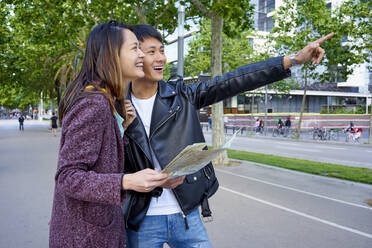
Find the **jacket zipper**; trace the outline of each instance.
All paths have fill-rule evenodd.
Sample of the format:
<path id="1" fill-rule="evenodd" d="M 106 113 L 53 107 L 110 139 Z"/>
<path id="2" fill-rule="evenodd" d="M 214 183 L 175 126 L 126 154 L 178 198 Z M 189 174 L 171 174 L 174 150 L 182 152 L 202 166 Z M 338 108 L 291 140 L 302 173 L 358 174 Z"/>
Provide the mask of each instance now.
<path id="1" fill-rule="evenodd" d="M 185 214 L 180 203 L 180 201 L 177 195 L 172 188 L 173 195 L 174 194 L 179 205 L 181 210 L 181 214 L 184 220 L 185 224 L 185 229 L 188 230 L 189 228 L 188 222 Z M 172 117 L 178 112 L 179 108 L 179 105 L 176 110 L 165 120 L 157 127 L 149 138 L 150 141 L 152 137 L 157 130 L 162 126 Z M 156 154 L 153 152 L 155 156 L 156 158 Z"/>
<path id="2" fill-rule="evenodd" d="M 156 131 L 163 125 L 172 117 L 177 113 L 179 108 L 175 109 L 177 110 L 173 110 L 175 111 L 165 120 L 155 129 L 149 138 L 149 140 L 150 140 Z"/>
<path id="3" fill-rule="evenodd" d="M 187 219 L 185 214 L 183 213 L 185 212 L 181 212 L 184 219 L 185 225 L 185 229 L 188 230 L 189 228 Z"/>
<path id="4" fill-rule="evenodd" d="M 172 188 L 171 190 L 175 196 L 177 201 L 179 205 L 181 210 L 181 214 L 184 220 L 185 224 L 185 229 L 188 230 L 189 228 L 188 222 L 185 214 L 183 208 L 182 210 L 182 206 L 181 206 L 179 198 L 175 191 Z"/>

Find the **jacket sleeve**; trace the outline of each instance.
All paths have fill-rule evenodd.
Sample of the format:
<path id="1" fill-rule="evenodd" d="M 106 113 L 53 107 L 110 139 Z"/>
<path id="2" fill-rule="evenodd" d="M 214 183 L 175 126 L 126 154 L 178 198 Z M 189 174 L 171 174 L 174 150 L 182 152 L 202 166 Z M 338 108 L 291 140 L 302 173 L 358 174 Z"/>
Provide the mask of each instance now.
<path id="1" fill-rule="evenodd" d="M 74 105 L 64 119 L 61 143 L 58 166 L 56 176 L 56 190 L 60 193 L 72 198 L 85 201 L 108 204 L 121 205 L 124 197 L 121 188 L 122 173 L 104 173 L 104 169 L 100 168 L 103 173 L 98 173 L 92 170 L 100 160 L 99 155 L 107 151 L 102 147 L 103 137 L 109 118 L 112 118 L 110 108 L 106 99 L 102 96 L 96 96 L 91 98 L 87 97 Z M 100 166 L 106 166 L 101 164 Z"/>
<path id="2" fill-rule="evenodd" d="M 233 71 L 214 78 L 209 81 L 186 85 L 182 85 L 182 90 L 197 109 L 207 106 L 238 94 L 242 92 L 256 89 L 263 86 L 283 79 L 290 76 L 291 74 L 289 69 L 284 70 L 283 61 L 283 57 L 277 57 L 256 63 L 250 64 L 240 67 Z"/>

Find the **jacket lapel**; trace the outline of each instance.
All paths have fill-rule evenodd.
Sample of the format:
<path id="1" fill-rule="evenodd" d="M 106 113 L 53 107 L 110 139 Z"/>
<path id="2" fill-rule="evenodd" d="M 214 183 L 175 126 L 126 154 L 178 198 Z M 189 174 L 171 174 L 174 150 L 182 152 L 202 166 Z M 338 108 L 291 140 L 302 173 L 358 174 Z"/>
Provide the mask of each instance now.
<path id="1" fill-rule="evenodd" d="M 161 80 L 158 84 L 158 92 L 154 104 L 152 112 L 150 131 L 150 139 L 154 132 L 165 122 L 173 115 L 179 110 L 179 105 L 176 104 L 174 100 L 175 100 L 174 96 L 176 95 L 175 89 L 167 83 Z"/>
<path id="2" fill-rule="evenodd" d="M 148 160 L 153 164 L 152 160 L 151 149 L 148 140 L 146 132 L 143 124 L 136 109 L 136 112 L 137 118 L 135 118 L 133 122 L 128 126 L 124 133 L 143 150 Z M 126 99 L 131 100 L 131 84 L 129 84 L 128 90 L 127 94 Z"/>

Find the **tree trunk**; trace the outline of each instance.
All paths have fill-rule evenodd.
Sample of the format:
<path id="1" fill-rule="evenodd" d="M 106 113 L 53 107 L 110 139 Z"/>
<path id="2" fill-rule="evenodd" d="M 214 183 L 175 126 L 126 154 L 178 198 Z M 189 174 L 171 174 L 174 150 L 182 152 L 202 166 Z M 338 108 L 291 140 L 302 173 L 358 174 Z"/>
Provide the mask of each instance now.
<path id="1" fill-rule="evenodd" d="M 222 75 L 222 37 L 223 19 L 218 16 L 216 12 L 213 12 L 211 19 L 211 28 L 212 32 L 211 39 L 211 65 L 212 77 L 214 77 Z M 212 126 L 213 130 L 212 133 L 213 147 L 217 148 L 225 143 L 224 127 L 223 114 L 223 102 L 221 101 L 212 105 Z M 224 165 L 228 164 L 228 160 L 226 151 L 222 154 L 212 162 L 216 165 Z"/>
<path id="2" fill-rule="evenodd" d="M 305 72 L 304 83 L 305 81 L 304 88 L 304 93 L 302 101 L 301 111 L 299 120 L 297 134 L 296 139 L 299 139 L 300 137 L 301 131 L 301 127 L 303 115 L 305 107 L 306 101 L 307 82 L 308 79 L 307 78 L 308 70 L 306 64 L 305 67 Z"/>

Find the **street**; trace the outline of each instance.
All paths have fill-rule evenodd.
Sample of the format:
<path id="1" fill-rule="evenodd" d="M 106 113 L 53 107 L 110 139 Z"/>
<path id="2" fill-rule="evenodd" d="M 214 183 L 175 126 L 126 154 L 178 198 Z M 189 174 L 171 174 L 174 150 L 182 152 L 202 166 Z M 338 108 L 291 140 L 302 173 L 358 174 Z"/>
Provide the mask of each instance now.
<path id="1" fill-rule="evenodd" d="M 263 136 L 236 136 L 235 140 L 232 143 L 231 149 L 282 156 L 315 161 L 362 167 L 368 168 L 372 168 L 372 146 L 361 144 L 353 144 L 337 142 L 333 142 L 315 141 L 307 139 L 298 142 L 292 139 L 284 138 L 277 138 L 270 136 L 265 137 Z M 210 146 L 212 144 L 211 131 L 204 133 L 207 142 Z M 227 140 L 232 136 L 227 134 L 226 138 Z"/>
<path id="2" fill-rule="evenodd" d="M 217 248 L 243 247 L 264 248 L 367 248 L 372 247 L 372 208 L 366 204 L 366 200 L 372 200 L 372 185 L 362 184 L 300 173 L 258 164 L 236 161 L 237 165 L 229 167 L 216 167 L 216 172 L 220 182 L 220 188 L 210 200 L 210 206 L 213 213 L 213 221 L 205 224 L 213 246 Z M 48 131 L 49 122 L 25 121 L 25 132 L 18 131 L 17 121 L 0 121 L 0 196 L 3 200 L 0 209 L 0 247 L 8 248 L 37 248 L 48 247 L 48 222 L 50 217 L 54 186 L 54 174 L 56 169 L 60 132 L 56 138 Z M 250 143 L 254 143 L 256 148 L 271 147 L 271 152 L 276 152 L 282 146 L 297 148 L 281 151 L 296 154 L 305 149 L 314 151 L 301 152 L 309 156 L 316 151 L 333 151 L 327 145 L 286 141 L 275 142 L 271 139 L 256 139 L 244 137 L 237 137 L 233 144 L 233 149 L 242 149 Z M 367 147 L 351 146 L 349 151 L 355 152 L 359 150 L 368 151 Z M 340 160 L 343 150 L 333 149 Z M 366 159 L 357 163 L 365 163 Z"/>
<path id="3" fill-rule="evenodd" d="M 372 208 L 367 205 L 365 201 L 372 198 L 372 186 L 358 184 L 316 176 L 270 167 L 245 163 L 239 166 L 225 167 L 216 167 L 217 173 L 220 183 L 220 188 L 216 196 L 211 199 L 210 203 L 214 216 L 214 221 L 206 225 L 214 247 L 230 247 L 239 248 L 252 247 L 261 248 L 265 247 L 276 248 L 347 248 L 363 248 L 372 247 Z"/>

